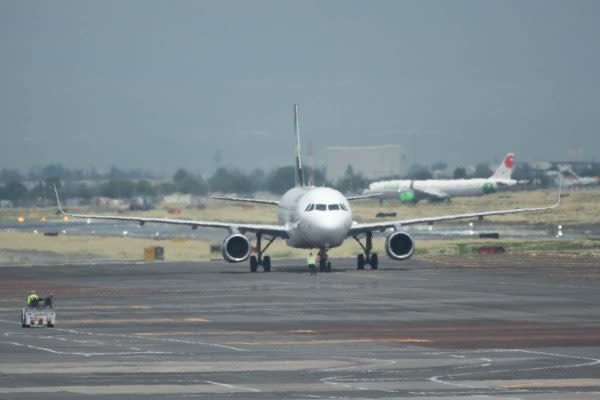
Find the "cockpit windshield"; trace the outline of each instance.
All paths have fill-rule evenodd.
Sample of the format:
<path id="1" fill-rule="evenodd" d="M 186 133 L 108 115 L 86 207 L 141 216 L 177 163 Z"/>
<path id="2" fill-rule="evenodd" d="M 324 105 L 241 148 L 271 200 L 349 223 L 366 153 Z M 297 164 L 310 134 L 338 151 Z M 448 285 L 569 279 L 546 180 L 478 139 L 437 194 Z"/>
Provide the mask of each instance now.
<path id="1" fill-rule="evenodd" d="M 304 211 L 309 212 L 314 210 L 323 211 L 337 211 L 341 210 L 345 211 L 349 211 L 347 207 L 343 204 L 311 204 L 307 205 Z"/>

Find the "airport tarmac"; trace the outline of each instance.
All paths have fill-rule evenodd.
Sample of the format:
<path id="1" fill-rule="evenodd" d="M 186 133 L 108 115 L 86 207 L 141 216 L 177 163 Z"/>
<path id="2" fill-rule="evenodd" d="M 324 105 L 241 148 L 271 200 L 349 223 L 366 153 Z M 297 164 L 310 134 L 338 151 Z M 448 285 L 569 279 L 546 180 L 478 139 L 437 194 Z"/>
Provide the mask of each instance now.
<path id="1" fill-rule="evenodd" d="M 77 398 L 128 399 L 202 398 L 207 399 L 481 399 L 600 399 L 600 280 L 596 258 L 541 256 L 524 258 L 507 255 L 476 258 L 413 259 L 400 264 L 383 257 L 379 271 L 356 271 L 353 260 L 334 260 L 334 272 L 311 276 L 299 261 L 275 261 L 272 273 L 248 273 L 246 265 L 221 262 L 126 264 L 37 267 L 0 267 L 0 399 L 73 399 Z M 29 289 L 56 292 L 57 327 L 53 328 L 21 328 L 18 319 L 21 306 Z"/>
<path id="2" fill-rule="evenodd" d="M 78 220 L 74 219 L 66 223 L 54 219 L 43 223 L 31 221 L 22 224 L 17 222 L 0 222 L 0 232 L 26 232 L 55 233 L 73 236 L 84 235 L 109 236 L 126 236 L 160 240 L 167 240 L 175 237 L 180 238 L 221 242 L 223 237 L 223 230 L 214 228 L 205 228 L 198 230 L 182 230 L 180 225 L 147 225 L 141 226 L 136 223 L 121 223 Z M 555 236 L 557 226 L 514 224 L 486 223 L 452 222 L 436 224 L 435 227 L 424 225 L 416 225 L 407 227 L 407 232 L 416 239 L 421 240 L 444 239 L 462 239 L 476 236 L 480 233 L 497 232 L 503 239 L 544 239 Z M 600 235 L 600 226 L 596 225 L 589 226 L 569 226 L 562 239 L 579 239 L 595 235 Z M 377 231 L 376 236 L 381 235 Z"/>

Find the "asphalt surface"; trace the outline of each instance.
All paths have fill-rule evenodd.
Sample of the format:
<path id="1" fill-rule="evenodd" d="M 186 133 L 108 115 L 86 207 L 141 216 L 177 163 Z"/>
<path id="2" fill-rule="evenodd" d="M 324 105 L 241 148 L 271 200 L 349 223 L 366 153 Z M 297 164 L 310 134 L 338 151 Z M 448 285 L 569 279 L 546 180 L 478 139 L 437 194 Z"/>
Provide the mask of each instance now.
<path id="1" fill-rule="evenodd" d="M 0 268 L 0 399 L 168 399 L 173 398 L 238 399 L 446 399 L 600 399 L 600 284 L 596 259 L 548 257 L 419 260 L 397 263 L 382 258 L 381 270 L 355 271 L 352 260 L 334 260 L 334 272 L 311 276 L 299 261 L 275 261 L 272 273 L 248 273 L 246 265 L 209 262 Z M 19 309 L 29 289 L 56 291 L 57 326 L 53 328 L 20 328 Z"/>

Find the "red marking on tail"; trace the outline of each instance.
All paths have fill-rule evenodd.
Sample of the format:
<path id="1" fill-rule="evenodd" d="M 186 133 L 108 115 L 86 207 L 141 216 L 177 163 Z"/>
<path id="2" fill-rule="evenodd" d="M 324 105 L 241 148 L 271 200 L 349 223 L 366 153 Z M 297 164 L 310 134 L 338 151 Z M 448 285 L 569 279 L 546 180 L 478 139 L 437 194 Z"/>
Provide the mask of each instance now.
<path id="1" fill-rule="evenodd" d="M 505 167 L 512 169 L 513 167 L 513 162 L 514 156 L 512 155 L 510 155 L 505 158 L 504 163 Z"/>

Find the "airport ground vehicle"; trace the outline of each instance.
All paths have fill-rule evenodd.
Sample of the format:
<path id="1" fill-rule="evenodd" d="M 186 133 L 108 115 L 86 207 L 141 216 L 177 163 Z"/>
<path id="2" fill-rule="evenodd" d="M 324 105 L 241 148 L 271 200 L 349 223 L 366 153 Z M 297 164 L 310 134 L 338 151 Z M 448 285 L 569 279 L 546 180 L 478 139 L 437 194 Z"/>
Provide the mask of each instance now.
<path id="1" fill-rule="evenodd" d="M 21 323 L 22 327 L 27 328 L 34 326 L 45 326 L 50 328 L 54 327 L 56 319 L 56 314 L 53 308 L 47 305 L 40 303 L 39 305 L 30 307 L 23 307 L 21 314 Z"/>

